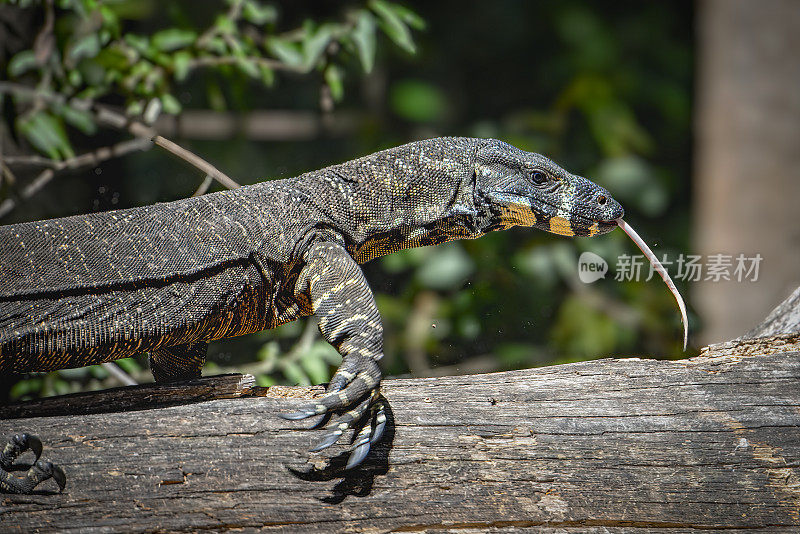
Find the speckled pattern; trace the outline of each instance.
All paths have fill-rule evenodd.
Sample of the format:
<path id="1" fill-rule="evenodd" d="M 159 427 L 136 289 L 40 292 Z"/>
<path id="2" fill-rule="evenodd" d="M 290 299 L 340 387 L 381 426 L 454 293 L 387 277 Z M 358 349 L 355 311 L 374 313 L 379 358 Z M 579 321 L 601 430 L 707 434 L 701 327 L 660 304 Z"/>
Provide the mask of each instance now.
<path id="1" fill-rule="evenodd" d="M 466 138 L 440 138 L 415 142 L 300 176 L 158 205 L 0 227 L 0 372 L 44 371 L 109 361 L 150 351 L 152 372 L 159 381 L 199 377 L 208 341 L 266 329 L 316 313 L 323 337 L 343 355 L 343 363 L 332 380 L 326 396 L 304 410 L 287 416 L 296 419 L 327 412 L 340 412 L 322 443 L 328 445 L 370 411 L 374 423 L 356 454 L 364 456 L 384 415 L 374 401 L 381 376 L 377 361 L 382 357 L 382 329 L 378 310 L 359 264 L 398 250 L 468 238 L 517 225 L 531 226 L 563 235 L 593 236 L 611 231 L 623 210 L 604 188 L 564 170 L 545 157 L 520 150 L 501 141 Z"/>

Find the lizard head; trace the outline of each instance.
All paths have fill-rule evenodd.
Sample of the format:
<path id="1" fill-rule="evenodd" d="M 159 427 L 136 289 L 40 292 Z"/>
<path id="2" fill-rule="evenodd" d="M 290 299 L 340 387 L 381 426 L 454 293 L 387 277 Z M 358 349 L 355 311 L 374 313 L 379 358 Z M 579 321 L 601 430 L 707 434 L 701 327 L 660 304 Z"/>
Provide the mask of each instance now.
<path id="1" fill-rule="evenodd" d="M 624 215 L 623 207 L 605 189 L 587 179 L 570 173 L 542 155 L 523 151 L 501 141 L 491 140 L 477 150 L 475 161 L 475 184 L 476 202 L 487 208 L 490 213 L 488 229 L 498 229 L 513 226 L 533 226 L 556 234 L 568 236 L 593 236 L 606 233 L 617 227 L 616 220 Z"/>

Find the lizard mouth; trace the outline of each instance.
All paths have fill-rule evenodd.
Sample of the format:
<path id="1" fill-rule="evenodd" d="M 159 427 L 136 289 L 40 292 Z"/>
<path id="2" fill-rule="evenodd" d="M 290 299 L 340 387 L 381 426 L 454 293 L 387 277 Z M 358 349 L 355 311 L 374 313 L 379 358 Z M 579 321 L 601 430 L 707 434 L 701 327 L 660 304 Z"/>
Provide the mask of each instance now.
<path id="1" fill-rule="evenodd" d="M 609 214 L 603 216 L 591 217 L 579 212 L 568 213 L 566 218 L 559 215 L 560 207 L 546 200 L 505 192 L 495 191 L 488 194 L 493 202 L 503 205 L 503 209 L 514 223 L 529 226 L 537 226 L 554 233 L 571 236 L 592 236 L 608 233 L 618 226 L 616 220 L 621 215 Z"/>
<path id="2" fill-rule="evenodd" d="M 595 225 L 600 229 L 605 231 L 609 231 L 617 227 L 617 217 L 609 218 L 599 218 L 588 217 L 580 213 L 574 212 L 569 214 L 569 220 L 578 223 L 578 227 L 589 228 Z M 559 210 L 558 206 L 540 199 L 537 203 L 546 209 L 539 209 L 538 212 L 557 214 Z M 534 203 L 527 199 L 527 204 L 534 213 L 538 210 L 534 207 Z M 557 215 L 548 215 L 549 219 Z"/>

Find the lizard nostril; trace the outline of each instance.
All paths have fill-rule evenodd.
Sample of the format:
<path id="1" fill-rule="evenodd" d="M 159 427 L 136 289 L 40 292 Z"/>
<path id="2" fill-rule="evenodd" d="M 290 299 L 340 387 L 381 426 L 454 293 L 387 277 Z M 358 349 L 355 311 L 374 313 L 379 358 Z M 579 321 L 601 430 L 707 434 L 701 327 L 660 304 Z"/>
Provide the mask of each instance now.
<path id="1" fill-rule="evenodd" d="M 602 206 L 606 205 L 607 201 L 607 197 L 603 195 L 601 195 L 597 197 L 597 201 L 600 206 Z"/>

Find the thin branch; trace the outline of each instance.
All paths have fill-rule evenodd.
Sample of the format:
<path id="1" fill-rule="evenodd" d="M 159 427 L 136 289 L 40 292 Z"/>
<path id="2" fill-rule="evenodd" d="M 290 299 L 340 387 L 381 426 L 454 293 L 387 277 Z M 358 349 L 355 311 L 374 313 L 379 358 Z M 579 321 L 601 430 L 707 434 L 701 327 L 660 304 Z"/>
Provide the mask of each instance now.
<path id="1" fill-rule="evenodd" d="M 192 195 L 192 197 L 196 197 L 204 195 L 208 190 L 210 186 L 213 181 L 213 177 L 207 174 L 201 184 Z"/>
<path id="2" fill-rule="evenodd" d="M 240 185 L 215 167 L 190 151 L 181 147 L 175 143 L 159 135 L 157 135 L 151 139 L 157 145 L 181 158 L 212 177 L 228 189 L 237 189 Z"/>
<path id="3" fill-rule="evenodd" d="M 125 115 L 105 106 L 83 99 L 68 99 L 62 95 L 48 91 L 37 90 L 11 82 L 0 82 L 0 92 L 11 93 L 36 101 L 40 99 L 61 104 L 69 103 L 72 107 L 93 113 L 98 122 L 118 129 L 124 129 L 138 138 L 112 147 L 102 148 L 96 151 L 63 161 L 53 163 L 51 168 L 42 171 L 22 193 L 21 197 L 24 201 L 34 195 L 50 182 L 57 172 L 67 168 L 72 168 L 101 161 L 117 155 L 120 147 L 126 147 L 122 153 L 144 148 L 140 146 L 143 141 L 152 142 L 183 159 L 215 179 L 228 189 L 234 189 L 240 187 L 238 183 L 198 156 L 160 135 L 151 127 L 138 121 L 131 120 Z M 0 203 L 0 219 L 14 208 L 18 202 L 10 198 Z M 133 143 L 135 148 L 132 148 L 124 143 Z"/>
<path id="4" fill-rule="evenodd" d="M 109 372 L 110 376 L 111 375 L 124 385 L 131 386 L 138 385 L 138 382 L 135 380 L 127 373 L 117 364 L 113 362 L 105 362 L 100 365 Z"/>
<path id="5" fill-rule="evenodd" d="M 226 56 L 202 56 L 192 60 L 189 64 L 191 68 L 210 66 L 211 67 L 225 65 L 234 65 L 243 60 L 275 70 L 303 73 L 307 71 L 299 67 L 288 65 L 279 61 L 269 58 L 248 56 L 243 58 Z"/>
<path id="6" fill-rule="evenodd" d="M 67 105 L 75 109 L 93 113 L 98 122 L 117 129 L 129 131 L 132 135 L 148 139 L 156 135 L 155 130 L 140 122 L 130 119 L 125 115 L 110 108 L 96 103 L 89 99 L 69 98 L 61 94 L 46 90 L 32 88 L 27 86 L 11 82 L 0 81 L 0 93 L 10 93 L 22 98 L 26 98 L 35 102 L 43 100 L 52 103 Z"/>
<path id="7" fill-rule="evenodd" d="M 59 163 L 57 160 L 35 155 L 22 155 L 20 156 L 10 156 L 0 157 L 0 160 L 7 165 L 24 165 L 48 167 L 54 167 Z"/>
<path id="8" fill-rule="evenodd" d="M 0 156 L 0 185 L 2 185 L 5 178 L 10 186 L 13 186 L 17 181 L 16 175 L 12 171 Z"/>
<path id="9" fill-rule="evenodd" d="M 37 193 L 59 172 L 66 169 L 74 169 L 89 165 L 97 165 L 106 160 L 121 156 L 134 151 L 147 149 L 150 145 L 149 139 L 138 138 L 124 141 L 112 146 L 102 148 L 70 158 L 66 160 L 54 163 L 53 167 L 43 171 L 21 192 L 20 200 L 27 200 Z M 15 208 L 19 201 L 13 198 L 9 198 L 0 203 L 0 219 L 6 215 Z"/>
<path id="10" fill-rule="evenodd" d="M 33 88 L 23 85 L 11 82 L 0 81 L 0 92 L 5 93 L 11 93 L 21 97 L 27 98 L 31 100 L 43 99 L 49 102 L 53 102 L 63 104 L 67 104 L 67 98 L 63 95 L 44 90 Z M 77 101 L 80 99 L 73 99 L 73 101 Z"/>
<path id="11" fill-rule="evenodd" d="M 217 25 L 212 25 L 204 31 L 199 37 L 196 42 L 196 46 L 199 48 L 205 48 L 209 40 L 217 34 L 218 30 Z M 241 0 L 237 0 L 232 2 L 231 1 L 226 17 L 235 24 L 241 16 L 242 3 Z"/>

